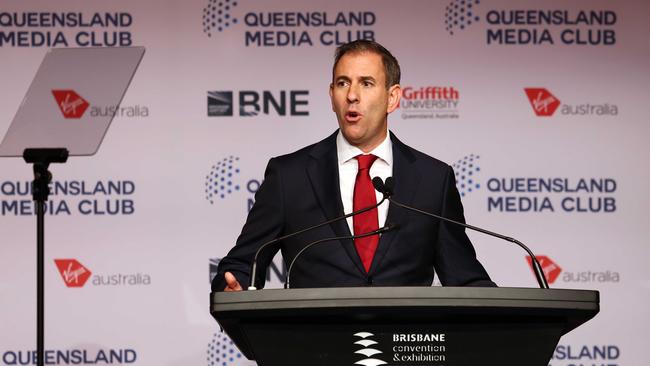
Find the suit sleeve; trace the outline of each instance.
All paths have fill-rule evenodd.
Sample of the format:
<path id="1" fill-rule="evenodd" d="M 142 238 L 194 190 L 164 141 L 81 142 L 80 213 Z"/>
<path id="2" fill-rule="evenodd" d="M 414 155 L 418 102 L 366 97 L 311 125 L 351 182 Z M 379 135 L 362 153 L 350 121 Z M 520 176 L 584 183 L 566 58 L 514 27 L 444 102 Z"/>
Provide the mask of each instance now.
<path id="1" fill-rule="evenodd" d="M 443 286 L 496 286 L 476 257 L 476 253 L 472 244 L 465 232 L 465 228 L 451 223 L 441 222 L 436 247 L 434 265 Z M 465 223 L 463 208 L 454 177 L 453 169 L 448 166 L 443 192 L 441 215 L 456 221 Z"/>
<path id="2" fill-rule="evenodd" d="M 256 252 L 261 245 L 279 236 L 284 226 L 284 211 L 282 181 L 276 158 L 269 160 L 264 176 L 264 180 L 255 195 L 255 202 L 249 213 L 245 223 L 235 245 L 223 259 L 219 262 L 217 274 L 212 283 L 212 291 L 223 291 L 226 286 L 224 276 L 225 271 L 233 273 L 244 289 L 250 284 L 250 267 Z M 265 285 L 266 269 L 278 250 L 278 246 L 271 245 L 263 250 L 258 257 L 256 287 L 261 288 Z"/>

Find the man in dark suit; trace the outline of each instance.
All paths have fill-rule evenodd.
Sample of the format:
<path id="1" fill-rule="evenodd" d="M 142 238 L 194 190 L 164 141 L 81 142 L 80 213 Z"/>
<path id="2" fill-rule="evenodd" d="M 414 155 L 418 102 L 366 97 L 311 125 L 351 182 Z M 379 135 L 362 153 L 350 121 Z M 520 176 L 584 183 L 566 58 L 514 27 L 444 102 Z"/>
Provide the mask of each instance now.
<path id="1" fill-rule="evenodd" d="M 395 181 L 394 199 L 449 218 L 464 222 L 463 210 L 451 167 L 404 144 L 388 131 L 387 118 L 399 105 L 401 95 L 399 66 L 396 59 L 383 46 L 371 41 L 355 41 L 337 48 L 330 89 L 331 103 L 339 124 L 339 130 L 322 141 L 290 154 L 270 159 L 266 170 L 264 182 L 256 193 L 255 202 L 235 246 L 220 263 L 212 287 L 214 291 L 237 291 L 250 282 L 250 263 L 258 247 L 268 241 L 375 203 L 380 195 L 371 188 L 370 177 L 393 177 Z M 462 227 L 446 223 L 390 205 L 387 209 L 386 202 L 377 209 L 290 238 L 262 251 L 258 263 L 261 268 L 266 268 L 277 251 L 281 250 L 285 263 L 289 263 L 306 244 L 323 238 L 363 234 L 388 224 L 397 224 L 398 229 L 361 239 L 327 242 L 308 249 L 295 264 L 291 275 L 293 287 L 404 286 L 430 286 L 436 271 L 442 284 L 448 286 L 495 286 L 478 260 L 473 247 Z M 255 284 L 264 286 L 265 270 L 259 270 Z"/>

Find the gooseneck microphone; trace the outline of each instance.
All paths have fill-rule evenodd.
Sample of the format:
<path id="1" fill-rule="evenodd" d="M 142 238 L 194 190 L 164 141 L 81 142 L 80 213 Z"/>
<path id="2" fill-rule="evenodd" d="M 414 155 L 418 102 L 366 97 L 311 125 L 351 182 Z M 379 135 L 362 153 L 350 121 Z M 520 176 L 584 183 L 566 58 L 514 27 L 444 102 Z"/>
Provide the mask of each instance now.
<path id="1" fill-rule="evenodd" d="M 374 235 L 378 235 L 389 231 L 397 229 L 399 226 L 396 224 L 390 224 L 373 231 L 357 235 L 343 236 L 333 237 L 321 239 L 312 242 L 303 247 L 296 255 L 291 262 L 288 268 L 284 286 L 285 289 L 288 289 L 290 284 L 290 275 L 294 264 L 297 260 L 305 251 L 313 246 L 326 242 L 342 240 L 352 240 L 365 237 Z"/>
<path id="2" fill-rule="evenodd" d="M 257 250 L 251 265 L 250 277 L 248 290 L 258 290 L 255 286 L 256 273 L 258 257 L 262 250 L 267 247 L 289 238 L 318 228 L 332 223 L 341 220 L 372 210 L 382 204 L 389 197 L 384 193 L 382 199 L 377 203 L 370 206 L 330 220 L 300 230 L 277 238 L 271 240 L 261 245 Z"/>
<path id="3" fill-rule="evenodd" d="M 532 259 L 533 269 L 535 276 L 540 288 L 547 289 L 550 287 L 549 286 L 540 264 L 536 257 L 528 247 L 518 240 L 504 235 L 471 225 L 467 224 L 428 212 L 403 204 L 391 198 L 394 191 L 394 180 L 392 177 L 388 177 L 385 182 L 379 177 L 374 177 L 372 180 L 374 188 L 378 191 L 383 194 L 384 198 L 389 200 L 389 202 L 399 207 L 447 222 L 467 228 L 491 236 L 516 244 L 525 250 Z"/>

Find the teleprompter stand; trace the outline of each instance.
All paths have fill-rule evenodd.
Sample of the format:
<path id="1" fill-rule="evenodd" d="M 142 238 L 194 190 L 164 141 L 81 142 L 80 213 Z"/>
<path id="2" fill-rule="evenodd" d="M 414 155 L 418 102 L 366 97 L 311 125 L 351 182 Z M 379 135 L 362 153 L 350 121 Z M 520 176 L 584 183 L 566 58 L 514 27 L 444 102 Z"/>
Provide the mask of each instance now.
<path id="1" fill-rule="evenodd" d="M 67 162 L 69 151 L 65 148 L 29 148 L 24 150 L 23 157 L 26 163 L 33 164 L 34 179 L 31 186 L 33 199 L 36 205 L 37 225 L 37 350 L 37 365 L 40 366 L 44 365 L 44 227 L 45 203 L 48 199 L 49 193 L 49 184 L 52 179 L 52 175 L 48 168 L 51 163 L 63 163 Z"/>
<path id="2" fill-rule="evenodd" d="M 22 157 L 28 164 L 33 164 L 34 180 L 32 184 L 32 194 L 36 205 L 37 223 L 37 366 L 44 366 L 44 225 L 45 203 L 48 199 L 49 187 L 52 177 L 48 169 L 51 163 L 65 163 L 69 156 L 92 156 L 97 152 L 115 114 L 96 116 L 85 112 L 89 105 L 119 107 L 145 51 L 143 47 L 89 47 L 85 48 L 59 48 L 48 50 L 15 116 L 0 145 L 0 157 Z"/>
<path id="3" fill-rule="evenodd" d="M 216 292 L 211 294 L 211 313 L 245 356 L 256 361 L 261 366 L 345 365 L 462 366 L 478 365 L 521 366 L 546 366 L 561 336 L 595 316 L 599 310 L 599 295 L 598 291 L 550 289 L 506 288 L 413 287 L 366 287 L 360 288 L 299 289 L 232 292 Z"/>

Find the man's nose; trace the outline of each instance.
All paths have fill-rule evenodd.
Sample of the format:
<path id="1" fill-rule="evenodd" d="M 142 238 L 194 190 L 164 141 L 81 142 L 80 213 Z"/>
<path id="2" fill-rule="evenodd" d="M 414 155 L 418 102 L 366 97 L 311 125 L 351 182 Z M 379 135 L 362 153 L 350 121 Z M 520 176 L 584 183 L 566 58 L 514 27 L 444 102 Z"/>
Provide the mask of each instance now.
<path id="1" fill-rule="evenodd" d="M 347 99 L 349 103 L 355 103 L 359 101 L 359 86 L 353 83 L 348 90 L 347 95 Z"/>

